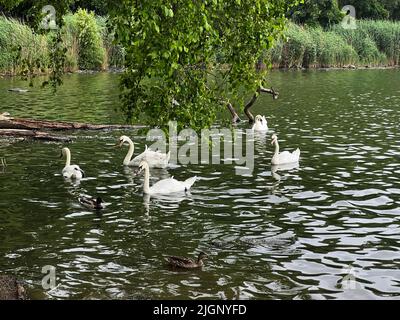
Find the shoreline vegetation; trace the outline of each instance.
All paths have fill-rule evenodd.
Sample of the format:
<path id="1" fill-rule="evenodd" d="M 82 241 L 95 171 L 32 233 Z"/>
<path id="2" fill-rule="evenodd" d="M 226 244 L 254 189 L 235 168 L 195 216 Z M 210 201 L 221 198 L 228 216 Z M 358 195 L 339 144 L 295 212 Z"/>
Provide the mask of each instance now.
<path id="1" fill-rule="evenodd" d="M 290 22 L 285 30 L 283 39 L 276 42 L 274 48 L 265 54 L 273 69 L 332 69 L 395 68 L 400 66 L 400 22 L 364 20 L 359 20 L 357 24 L 357 30 L 345 29 L 340 24 L 329 28 L 302 26 Z M 113 43 L 114 35 L 107 29 L 106 18 L 96 15 L 92 12 L 80 9 L 76 13 L 64 16 L 64 24 L 62 28 L 62 35 L 66 50 L 65 73 L 104 71 L 121 71 L 124 66 L 124 49 L 120 46 Z M 23 75 L 28 68 L 34 68 L 33 73 L 42 75 L 48 73 L 50 35 L 37 34 L 28 26 L 14 19 L 0 16 L 0 76 L 8 76 Z M 215 57 L 218 61 L 218 52 Z"/>
<path id="2" fill-rule="evenodd" d="M 124 50 L 121 46 L 113 44 L 114 36 L 108 29 L 106 23 L 106 18 L 99 16 L 85 10 L 80 9 L 74 14 L 69 14 L 63 17 L 64 23 L 61 29 L 63 44 L 66 49 L 66 57 L 64 71 L 67 73 L 82 71 L 96 71 L 117 70 L 123 68 L 124 62 Z M 50 58 L 50 44 L 52 33 L 44 34 L 36 34 L 33 29 L 17 20 L 12 18 L 8 18 L 4 16 L 0 16 L 0 75 L 23 75 L 28 72 L 39 75 L 49 74 Z"/>

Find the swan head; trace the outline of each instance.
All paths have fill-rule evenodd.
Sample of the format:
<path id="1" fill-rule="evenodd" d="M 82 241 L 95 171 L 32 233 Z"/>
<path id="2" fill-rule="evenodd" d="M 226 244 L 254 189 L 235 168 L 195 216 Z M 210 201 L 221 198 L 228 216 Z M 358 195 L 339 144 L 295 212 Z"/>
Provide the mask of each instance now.
<path id="1" fill-rule="evenodd" d="M 125 143 L 128 143 L 132 140 L 127 136 L 123 135 L 124 136 L 121 136 L 116 144 L 116 146 L 121 147 L 123 147 L 121 146 Z"/>
<path id="2" fill-rule="evenodd" d="M 272 145 L 276 143 L 277 143 L 278 139 L 277 135 L 275 134 L 273 134 L 271 138 L 271 145 Z"/>
<path id="3" fill-rule="evenodd" d="M 65 147 L 64 147 L 61 152 L 60 158 L 61 158 L 67 155 L 68 154 L 70 154 L 70 152 L 69 148 Z"/>
<path id="4" fill-rule="evenodd" d="M 257 115 L 255 118 L 255 122 L 257 122 L 257 121 L 262 123 L 263 121 L 263 117 L 261 115 Z"/>
<path id="5" fill-rule="evenodd" d="M 148 171 L 149 167 L 149 166 L 147 162 L 145 161 L 141 161 L 139 165 L 137 170 L 134 173 L 135 176 L 138 175 L 143 171 L 147 169 Z"/>

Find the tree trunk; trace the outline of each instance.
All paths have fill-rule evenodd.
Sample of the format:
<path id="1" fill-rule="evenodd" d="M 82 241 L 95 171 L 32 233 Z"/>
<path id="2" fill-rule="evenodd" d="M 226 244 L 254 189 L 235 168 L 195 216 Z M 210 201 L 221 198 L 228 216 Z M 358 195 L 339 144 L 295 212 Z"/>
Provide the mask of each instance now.
<path id="1" fill-rule="evenodd" d="M 0 129 L 20 129 L 35 130 L 44 129 L 57 131 L 62 130 L 75 130 L 79 129 L 88 130 L 96 130 L 119 129 L 132 129 L 136 126 L 126 125 L 96 125 L 83 123 L 73 122 L 57 122 L 42 120 L 27 119 L 17 118 L 6 118 L 2 117 L 4 118 L 0 118 Z"/>
<path id="2" fill-rule="evenodd" d="M 230 112 L 232 116 L 232 123 L 239 123 L 241 120 L 237 113 L 233 107 L 231 103 L 228 103 L 227 105 L 228 109 Z"/>
<path id="3" fill-rule="evenodd" d="M 56 135 L 52 135 L 46 132 L 33 130 L 19 129 L 0 129 L 0 136 L 13 137 L 21 137 L 28 138 L 36 140 L 48 141 L 63 142 L 70 142 L 72 139 L 69 137 Z"/>
<path id="4" fill-rule="evenodd" d="M 246 104 L 244 108 L 244 112 L 248 118 L 250 124 L 254 123 L 254 117 L 252 113 L 251 114 L 250 109 L 256 101 L 258 97 L 259 93 L 259 89 L 253 96 L 251 100 Z"/>
<path id="5" fill-rule="evenodd" d="M 253 96 L 251 100 L 248 102 L 244 108 L 244 112 L 248 118 L 250 124 L 254 123 L 254 117 L 252 113 L 250 112 L 250 108 L 253 106 L 257 99 L 260 93 L 267 93 L 272 95 L 274 100 L 278 99 L 279 95 L 279 92 L 275 91 L 273 88 L 269 89 L 263 88 L 264 87 L 259 87 L 256 92 Z"/>

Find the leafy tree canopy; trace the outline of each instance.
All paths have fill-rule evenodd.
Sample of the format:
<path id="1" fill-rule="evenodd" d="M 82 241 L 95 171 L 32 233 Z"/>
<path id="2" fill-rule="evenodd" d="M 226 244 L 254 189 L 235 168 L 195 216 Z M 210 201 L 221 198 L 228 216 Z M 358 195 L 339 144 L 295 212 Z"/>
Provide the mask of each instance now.
<path id="1" fill-rule="evenodd" d="M 62 20 L 62 16 L 68 11 L 70 6 L 75 0 L 71 0 L 53 1 L 52 3 L 48 3 L 52 1 L 46 0 L 0 0 L 0 8 L 1 12 L 7 14 L 11 16 L 23 18 L 27 22 L 34 27 L 37 27 L 43 16 L 41 13 L 43 7 L 50 4 L 55 8 L 57 21 L 59 22 Z"/>
<path id="2" fill-rule="evenodd" d="M 284 27 L 288 9 L 298 1 L 292 0 L 211 0 L 193 1 L 171 0 L 119 0 L 114 2 L 111 11 L 111 23 L 115 28 L 116 40 L 126 48 L 126 71 L 122 78 L 123 99 L 124 107 L 129 119 L 139 119 L 151 125 L 164 127 L 172 120 L 177 120 L 179 127 L 188 126 L 197 129 L 210 126 L 215 120 L 218 108 L 225 105 L 229 99 L 242 103 L 244 93 L 255 92 L 262 82 L 264 74 L 256 70 L 255 65 L 267 50 L 280 35 Z"/>
<path id="3" fill-rule="evenodd" d="M 389 12 L 389 18 L 395 20 L 400 20 L 400 0 L 383 0 L 385 7 Z"/>
<path id="4" fill-rule="evenodd" d="M 357 19 L 400 19 L 400 0 L 321 0 L 305 0 L 304 3 L 300 4 L 292 9 L 289 16 L 295 23 L 306 24 L 315 26 L 320 25 L 324 27 L 328 27 L 341 21 L 343 16 L 341 9 L 346 5 L 353 5 L 356 10 Z"/>
<path id="5" fill-rule="evenodd" d="M 290 15 L 291 19 L 296 23 L 312 25 L 320 25 L 324 27 L 339 23 L 342 19 L 343 15 L 339 7 L 337 0 L 306 0 L 291 10 Z"/>
<path id="6" fill-rule="evenodd" d="M 347 5 L 352 5 L 355 7 L 357 16 L 358 19 L 362 18 L 375 19 L 385 19 L 389 18 L 390 12 L 385 6 L 392 2 L 397 0 L 391 0 L 387 1 L 383 0 L 341 0 L 340 3 L 342 6 Z"/>

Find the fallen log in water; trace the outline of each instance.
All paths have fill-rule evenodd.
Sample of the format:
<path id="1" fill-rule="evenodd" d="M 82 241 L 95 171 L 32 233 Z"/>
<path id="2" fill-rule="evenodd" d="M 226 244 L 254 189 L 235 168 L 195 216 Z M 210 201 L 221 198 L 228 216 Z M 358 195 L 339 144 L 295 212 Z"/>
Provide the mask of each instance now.
<path id="1" fill-rule="evenodd" d="M 42 129 L 59 131 L 64 130 L 96 130 L 119 129 L 132 129 L 136 127 L 129 125 L 97 125 L 84 123 L 74 122 L 58 122 L 43 120 L 25 119 L 8 117 L 10 118 L 0 117 L 0 129 L 15 129 L 42 130 Z"/>
<path id="2" fill-rule="evenodd" d="M 61 142 L 70 142 L 71 138 L 69 137 L 56 135 L 52 135 L 46 132 L 33 130 L 19 129 L 0 129 L 0 138 L 1 136 L 10 137 L 17 137 L 30 138 L 36 140 L 52 141 Z"/>

